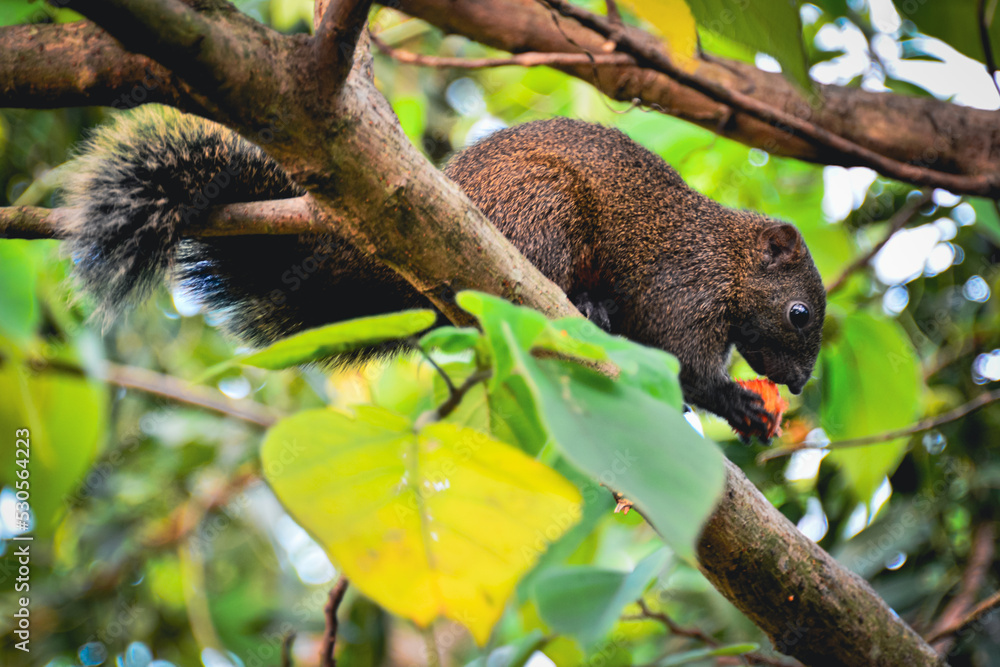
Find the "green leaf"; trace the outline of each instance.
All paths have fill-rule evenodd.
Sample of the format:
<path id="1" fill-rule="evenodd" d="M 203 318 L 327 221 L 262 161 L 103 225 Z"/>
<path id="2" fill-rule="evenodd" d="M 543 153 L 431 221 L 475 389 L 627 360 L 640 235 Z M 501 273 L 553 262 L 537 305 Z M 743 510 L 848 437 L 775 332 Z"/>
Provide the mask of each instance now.
<path id="1" fill-rule="evenodd" d="M 721 494 L 725 475 L 723 457 L 716 445 L 696 433 L 678 410 L 629 382 L 614 381 L 605 376 L 575 364 L 558 360 L 536 360 L 519 346 L 513 335 L 507 331 L 508 351 L 536 401 L 541 419 L 561 450 L 570 461 L 593 478 L 622 493 L 637 506 L 681 557 L 693 559 L 695 540 Z"/>
<path id="2" fill-rule="evenodd" d="M 995 203 L 991 200 L 983 198 L 968 198 L 968 201 L 975 211 L 976 217 L 975 225 L 978 230 L 985 235 L 995 244 L 1000 245 L 1000 215 L 998 215 Z"/>
<path id="3" fill-rule="evenodd" d="M 533 593 L 542 619 L 557 632 L 574 636 L 586 647 L 604 637 L 616 623 L 626 605 L 638 600 L 652 580 L 661 572 L 668 559 L 668 550 L 660 549 L 639 562 L 630 573 L 585 566 L 555 568 L 543 573 L 536 579 Z"/>
<path id="4" fill-rule="evenodd" d="M 678 378 L 680 367 L 679 361 L 672 355 L 662 350 L 637 344 L 624 338 L 609 334 L 590 321 L 582 318 L 564 318 L 553 321 L 553 326 L 567 331 L 572 338 L 593 341 L 594 345 L 600 347 L 621 371 L 620 381 L 626 382 L 680 410 L 683 405 L 683 399 Z"/>
<path id="5" fill-rule="evenodd" d="M 393 340 L 403 339 L 421 332 L 433 325 L 438 316 L 432 310 L 409 310 L 388 314 L 361 318 L 310 329 L 283 339 L 261 350 L 236 357 L 208 370 L 204 377 L 212 377 L 229 368 L 241 364 L 276 370 L 331 358 L 341 354 Z"/>
<path id="6" fill-rule="evenodd" d="M 821 411 L 821 424 L 832 441 L 876 434 L 910 425 L 918 415 L 923 382 L 918 361 L 909 339 L 897 321 L 858 312 L 846 316 L 837 328 L 836 339 L 829 341 L 820 354 L 824 398 Z M 868 503 L 884 477 L 895 471 L 904 453 L 907 439 L 903 438 L 882 444 L 833 450 L 827 458 L 841 469 L 858 499 Z"/>
<path id="7" fill-rule="evenodd" d="M 0 457 L 7 463 L 0 470 L 0 486 L 13 486 L 17 482 L 15 460 L 15 431 L 27 428 L 30 432 L 30 474 L 31 508 L 36 520 L 35 534 L 42 538 L 50 536 L 68 507 L 68 501 L 78 493 L 86 494 L 86 488 L 76 491 L 97 456 L 104 434 L 107 403 L 107 390 L 101 383 L 63 373 L 34 373 L 11 360 L 0 366 L 0 426 L 5 436 L 0 442 Z M 108 471 L 97 471 L 102 476 Z"/>
<path id="8" fill-rule="evenodd" d="M 541 334 L 549 325 L 548 320 L 539 312 L 526 308 L 520 308 L 502 299 L 474 291 L 463 291 L 456 295 L 456 303 L 462 308 L 477 317 L 483 329 L 492 359 L 493 375 L 490 381 L 490 391 L 495 391 L 511 373 L 514 363 L 507 345 L 504 341 L 504 329 L 508 330 L 520 346 L 529 350 Z"/>
<path id="9" fill-rule="evenodd" d="M 894 4 L 901 18 L 912 20 L 922 33 L 939 38 L 961 53 L 980 62 L 985 62 L 985 53 L 983 49 L 978 18 L 977 0 L 964 0 L 909 2 L 896 0 Z M 995 61 L 1000 59 L 1000 22 L 992 15 L 993 20 L 987 25 Z M 991 12 L 987 12 L 987 18 L 991 17 Z"/>
<path id="10" fill-rule="evenodd" d="M 488 656 L 478 658 L 468 663 L 465 667 L 523 667 L 535 652 L 539 650 L 549 639 L 536 629 L 517 639 L 514 643 L 497 648 L 490 652 Z"/>
<path id="11" fill-rule="evenodd" d="M 799 3 L 786 0 L 758 0 L 754 2 L 741 2 L 737 0 L 687 0 L 700 28 L 715 32 L 755 50 L 769 54 L 778 60 L 786 77 L 809 90 L 812 85 L 808 75 L 808 64 L 802 39 L 802 28 L 799 10 Z"/>
<path id="12" fill-rule="evenodd" d="M 35 265 L 25 241 L 13 240 L 0 240 L 0 333 L 11 338 L 17 343 L 23 345 L 29 341 L 38 326 L 40 315 L 36 295 L 36 272 Z"/>
<path id="13" fill-rule="evenodd" d="M 410 418 L 375 406 L 356 406 L 355 415 L 325 409 L 306 411 L 279 422 L 266 436 L 261 455 L 266 478 L 285 507 L 320 543 L 354 586 L 387 609 L 426 626 L 440 614 L 468 627 L 479 644 L 485 643 L 519 577 L 532 567 L 540 552 L 535 546 L 555 540 L 579 520 L 581 499 L 578 490 L 558 474 L 514 448 L 484 434 L 448 423 L 436 422 L 416 432 Z"/>
<path id="14" fill-rule="evenodd" d="M 481 335 L 477 329 L 470 327 L 460 328 L 449 326 L 442 326 L 434 329 L 425 334 L 419 341 L 420 346 L 426 351 L 437 349 L 448 354 L 455 354 L 475 347 L 481 339 Z"/>
<path id="15" fill-rule="evenodd" d="M 489 406 L 490 432 L 503 442 L 514 443 L 523 451 L 533 456 L 539 453 L 548 440 L 548 434 L 538 415 L 534 400 L 530 391 L 522 378 L 517 376 L 511 376 L 503 383 L 485 396 Z"/>
<path id="16" fill-rule="evenodd" d="M 509 330 L 522 348 L 528 350 L 538 347 L 568 356 L 598 361 L 606 359 L 607 355 L 600 345 L 591 344 L 587 339 L 573 336 L 585 330 L 574 326 L 577 321 L 586 322 L 583 318 L 565 318 L 552 323 L 542 314 L 529 308 L 520 307 L 496 296 L 474 291 L 465 291 L 457 294 L 456 301 L 460 307 L 477 317 L 483 329 L 493 361 L 493 375 L 490 382 L 490 390 L 494 390 L 509 377 L 513 364 L 506 344 L 503 340 L 505 330 Z M 600 331 L 596 326 L 592 329 Z"/>
<path id="17" fill-rule="evenodd" d="M 759 649 L 759 645 L 754 643 L 741 643 L 709 648 L 696 649 L 672 655 L 656 663 L 657 667 L 675 667 L 716 657 L 741 655 Z"/>

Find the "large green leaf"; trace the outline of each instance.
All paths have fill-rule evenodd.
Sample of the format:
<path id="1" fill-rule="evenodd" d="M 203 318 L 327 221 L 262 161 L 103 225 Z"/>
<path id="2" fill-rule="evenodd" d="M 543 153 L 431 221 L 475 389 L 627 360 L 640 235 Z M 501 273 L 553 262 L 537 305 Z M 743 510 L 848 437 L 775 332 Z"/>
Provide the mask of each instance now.
<path id="1" fill-rule="evenodd" d="M 824 397 L 821 413 L 821 425 L 832 440 L 845 439 L 881 433 L 908 425 L 918 416 L 923 382 L 918 362 L 909 339 L 896 321 L 859 312 L 846 315 L 833 329 L 837 332 L 820 354 Z M 906 442 L 905 438 L 875 445 L 834 450 L 827 459 L 839 466 L 859 499 L 868 502 L 884 478 L 895 470 L 905 451 Z"/>
<path id="2" fill-rule="evenodd" d="M 550 569 L 539 576 L 534 584 L 534 596 L 542 619 L 557 632 L 574 636 L 585 646 L 600 640 L 610 631 L 627 605 L 639 599 L 652 580 L 660 574 L 668 559 L 668 551 L 660 549 L 638 563 L 632 572 L 623 572 L 586 566 L 574 566 Z"/>
<path id="3" fill-rule="evenodd" d="M 9 359 L 0 368 L 0 427 L 6 436 L 0 442 L 0 456 L 6 463 L 0 470 L 0 485 L 14 486 L 16 479 L 14 432 L 23 429 L 29 429 L 30 475 L 28 479 L 31 507 L 36 520 L 35 534 L 42 537 L 50 535 L 65 512 L 69 501 L 96 457 L 103 437 L 106 415 L 107 393 L 103 385 L 84 378 L 55 372 L 35 373 Z"/>
<path id="4" fill-rule="evenodd" d="M 714 444 L 696 433 L 678 409 L 625 381 L 616 381 L 574 363 L 551 359 L 537 360 L 518 346 L 512 335 L 508 334 L 509 349 L 538 406 L 541 419 L 565 456 L 594 479 L 623 494 L 637 506 L 681 557 L 693 558 L 696 538 L 721 494 L 725 474 L 722 454 Z"/>
<path id="5" fill-rule="evenodd" d="M 912 20 L 922 33 L 941 39 L 963 54 L 981 62 L 985 62 L 985 52 L 979 37 L 980 31 L 977 9 L 977 0 L 956 0 L 904 1 L 896 0 L 894 4 L 901 18 Z M 1000 20 L 995 19 L 995 12 L 987 12 L 988 30 L 995 61 L 1000 59 Z"/>
<path id="6" fill-rule="evenodd" d="M 265 476 L 290 513 L 319 540 L 353 585 L 387 609 L 425 626 L 441 615 L 466 625 L 480 644 L 485 642 L 520 576 L 530 569 L 548 543 L 558 538 L 579 520 L 581 500 L 578 490 L 558 474 L 514 448 L 485 434 L 448 423 L 432 423 L 417 432 L 410 418 L 375 406 L 356 406 L 356 416 L 327 409 L 305 411 L 280 422 L 268 432 L 261 454 Z"/>
<path id="7" fill-rule="evenodd" d="M 744 2 L 737 0 L 687 0 L 700 28 L 715 32 L 755 50 L 769 54 L 779 61 L 786 76 L 806 88 L 811 86 L 802 35 L 802 26 L 799 11 L 800 3 L 792 0 L 756 0 L 752 2 Z"/>
<path id="8" fill-rule="evenodd" d="M 34 332 L 40 317 L 35 291 L 37 272 L 25 241 L 15 240 L 0 240 L 0 335 L 5 335 L 22 345 L 28 342 Z"/>
<path id="9" fill-rule="evenodd" d="M 403 339 L 427 330 L 436 320 L 437 316 L 432 310 L 411 310 L 383 315 L 359 318 L 307 330 L 283 339 L 259 351 L 242 355 L 214 367 L 206 373 L 206 377 L 213 376 L 233 366 L 241 364 L 254 366 L 273 370 L 287 368 L 315 361 L 330 359 L 338 355 L 393 340 Z"/>
<path id="10" fill-rule="evenodd" d="M 475 291 L 464 291 L 457 295 L 456 302 L 465 310 L 476 316 L 482 326 L 492 358 L 493 372 L 489 387 L 494 390 L 509 377 L 514 364 L 502 331 L 509 331 L 520 348 L 529 350 L 535 347 L 547 349 L 563 355 L 593 360 L 602 360 L 608 358 L 603 348 L 586 339 L 574 337 L 571 332 L 554 322 L 550 322 L 544 315 L 531 309 L 517 306 L 501 298 Z"/>
<path id="11" fill-rule="evenodd" d="M 714 444 L 696 433 L 682 416 L 677 360 L 672 356 L 608 334 L 580 317 L 548 322 L 541 314 L 485 294 L 465 291 L 458 295 L 458 304 L 478 317 L 493 358 L 494 376 L 490 392 L 496 395 L 499 382 L 521 379 L 533 399 L 541 424 L 573 465 L 634 501 L 680 556 L 693 559 L 695 539 L 721 493 L 725 475 L 722 454 Z M 529 351 L 543 346 L 561 353 L 614 361 L 621 372 L 616 380 L 575 363 L 550 359 L 535 360 Z"/>

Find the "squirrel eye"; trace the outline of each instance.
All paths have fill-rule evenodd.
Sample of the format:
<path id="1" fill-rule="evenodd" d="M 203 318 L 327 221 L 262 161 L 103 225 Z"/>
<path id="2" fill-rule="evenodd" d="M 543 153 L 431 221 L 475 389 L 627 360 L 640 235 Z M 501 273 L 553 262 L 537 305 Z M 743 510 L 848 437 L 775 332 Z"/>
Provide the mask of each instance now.
<path id="1" fill-rule="evenodd" d="M 806 304 L 797 301 L 791 303 L 788 310 L 788 320 L 791 325 L 798 329 L 804 328 L 808 323 L 810 319 L 810 309 Z"/>

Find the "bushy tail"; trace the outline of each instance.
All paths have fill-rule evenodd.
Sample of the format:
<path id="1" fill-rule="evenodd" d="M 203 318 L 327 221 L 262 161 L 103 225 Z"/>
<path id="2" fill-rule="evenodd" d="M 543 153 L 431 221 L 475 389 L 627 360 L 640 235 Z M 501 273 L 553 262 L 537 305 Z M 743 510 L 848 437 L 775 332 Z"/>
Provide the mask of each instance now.
<path id="1" fill-rule="evenodd" d="M 390 270 L 362 254 L 334 234 L 290 236 L 261 235 L 196 238 L 196 232 L 211 207 L 232 203 L 295 197 L 305 193 L 265 152 L 222 126 L 169 109 L 143 108 L 99 129 L 85 145 L 65 197 L 65 204 L 75 209 L 62 232 L 75 265 L 75 273 L 82 286 L 97 302 L 96 316 L 108 324 L 125 310 L 143 300 L 170 275 L 213 311 L 221 312 L 226 330 L 253 344 L 267 343 L 298 330 L 340 320 L 410 307 L 422 302 L 409 285 Z"/>
<path id="2" fill-rule="evenodd" d="M 75 210 L 63 231 L 75 264 L 75 275 L 97 302 L 97 315 L 107 322 L 127 307 L 143 300 L 160 284 L 170 270 L 178 267 L 182 274 L 196 268 L 197 262 L 211 259 L 197 244 L 180 250 L 186 236 L 199 225 L 209 207 L 230 203 L 292 197 L 305 194 L 286 173 L 257 147 L 222 126 L 169 109 L 142 108 L 98 129 L 84 147 L 66 191 L 65 204 Z"/>

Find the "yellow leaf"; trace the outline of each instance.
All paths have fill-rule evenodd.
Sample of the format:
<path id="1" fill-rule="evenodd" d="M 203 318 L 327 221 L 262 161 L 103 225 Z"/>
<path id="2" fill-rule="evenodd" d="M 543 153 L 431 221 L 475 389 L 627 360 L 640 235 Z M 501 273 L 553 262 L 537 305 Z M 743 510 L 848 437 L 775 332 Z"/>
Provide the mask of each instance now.
<path id="1" fill-rule="evenodd" d="M 698 35 L 694 17 L 688 4 L 682 0 L 623 0 L 623 5 L 650 23 L 662 39 L 667 52 L 674 63 L 683 70 L 689 72 L 693 71 L 697 65 Z"/>
<path id="2" fill-rule="evenodd" d="M 467 626 L 479 644 L 485 643 L 519 577 L 532 567 L 545 548 L 579 520 L 581 500 L 577 489 L 554 471 L 508 445 L 479 432 L 448 423 L 434 423 L 416 432 L 411 419 L 376 406 L 357 406 L 355 416 L 328 409 L 306 411 L 280 422 L 267 434 L 261 454 L 266 478 L 291 514 L 316 537 L 352 584 L 385 608 L 425 626 L 441 615 Z"/>

